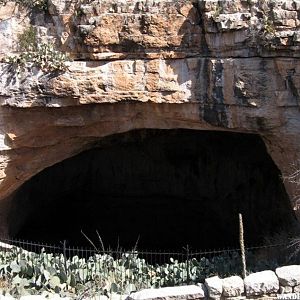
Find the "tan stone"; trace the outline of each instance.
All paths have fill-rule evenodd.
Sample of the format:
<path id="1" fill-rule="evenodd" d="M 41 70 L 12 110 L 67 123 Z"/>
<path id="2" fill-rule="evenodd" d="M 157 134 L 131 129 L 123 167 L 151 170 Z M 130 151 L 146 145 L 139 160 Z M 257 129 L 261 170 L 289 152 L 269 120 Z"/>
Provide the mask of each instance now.
<path id="1" fill-rule="evenodd" d="M 8 197 L 27 180 L 45 168 L 91 147 L 91 143 L 104 136 L 140 128 L 186 128 L 204 130 L 218 130 L 260 134 L 269 153 L 283 174 L 290 174 L 291 164 L 300 158 L 300 123 L 299 119 L 300 89 L 300 48 L 297 4 L 290 6 L 287 1 L 275 7 L 278 20 L 273 24 L 274 35 L 265 35 L 263 29 L 259 29 L 263 24 L 259 17 L 262 11 L 268 11 L 269 7 L 261 1 L 255 1 L 251 7 L 244 1 L 175 1 L 168 0 L 140 1 L 118 1 L 102 0 L 99 6 L 97 1 L 79 7 L 75 2 L 67 6 L 65 1 L 50 0 L 50 18 L 46 23 L 41 16 L 37 24 L 38 32 L 46 32 L 45 40 L 56 41 L 58 48 L 68 52 L 74 60 L 64 74 L 45 74 L 31 67 L 17 76 L 6 64 L 0 63 L 0 178 L 0 200 Z M 7 42 L 0 47 L 0 57 L 17 51 L 17 36 L 29 26 L 30 19 L 10 5 L 0 9 L 0 37 Z M 286 188 L 293 200 L 294 187 L 285 181 Z M 296 208 L 299 203 L 291 203 Z"/>

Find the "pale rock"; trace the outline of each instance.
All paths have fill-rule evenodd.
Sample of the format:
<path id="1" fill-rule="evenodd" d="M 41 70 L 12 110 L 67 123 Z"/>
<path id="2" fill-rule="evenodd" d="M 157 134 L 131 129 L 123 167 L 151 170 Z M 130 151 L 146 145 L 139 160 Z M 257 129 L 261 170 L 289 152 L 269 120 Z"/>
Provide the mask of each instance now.
<path id="1" fill-rule="evenodd" d="M 113 293 L 105 295 L 98 293 L 100 294 L 94 294 L 91 296 L 85 296 L 81 299 L 84 300 L 124 300 L 128 298 L 128 295 L 124 294 L 119 294 Z M 65 299 L 61 299 L 59 300 L 63 300 Z"/>
<path id="2" fill-rule="evenodd" d="M 109 300 L 111 299 L 107 296 L 105 295 L 95 294 L 97 295 L 89 296 L 84 296 L 83 295 L 82 300 Z M 115 299 L 118 300 L 122 300 L 120 299 Z"/>
<path id="3" fill-rule="evenodd" d="M 0 300 L 15 300 L 15 298 L 8 294 L 4 295 L 0 295 Z"/>
<path id="4" fill-rule="evenodd" d="M 1 212 L 0 227 L 3 234 L 8 232 L 7 224 L 2 224 L 9 213 L 6 199 L 11 200 L 13 195 L 26 181 L 46 168 L 90 148 L 93 143 L 106 136 L 142 128 L 172 129 L 179 128 L 260 134 L 269 153 L 282 174 L 291 174 L 294 162 L 300 159 L 300 124 L 299 115 L 300 75 L 300 52 L 299 1 L 275 1 L 277 21 L 282 25 L 272 24 L 270 39 L 265 39 L 262 11 L 269 8 L 269 2 L 252 0 L 253 5 L 248 5 L 246 0 L 226 1 L 192 1 L 178 0 L 174 6 L 174 0 L 146 1 L 101 0 L 101 5 L 82 4 L 80 8 L 81 16 L 74 15 L 77 1 L 59 0 L 49 0 L 49 16 L 29 14 L 17 8 L 10 2 L 5 6 L 0 6 L 0 39 L 4 41 L 0 48 L 0 59 L 18 52 L 18 37 L 34 23 L 40 40 L 55 42 L 59 50 L 71 55 L 73 61 L 68 64 L 67 72 L 48 74 L 31 65 L 19 75 L 6 63 L 0 63 L 0 208 Z M 296 215 L 300 215 L 300 205 L 292 200 L 297 188 L 285 181 L 285 186 Z"/>
<path id="5" fill-rule="evenodd" d="M 276 271 L 275 271 L 281 285 L 284 286 L 289 286 L 291 287 L 296 286 L 300 284 L 300 265 L 292 265 L 288 266 L 284 266 L 276 269 Z"/>
<path id="6" fill-rule="evenodd" d="M 21 295 L 20 300 L 45 300 L 48 298 L 43 297 L 45 296 L 39 295 L 25 295 L 27 296 L 22 296 Z"/>
<path id="7" fill-rule="evenodd" d="M 223 289 L 223 295 L 227 297 L 234 297 L 241 296 L 244 291 L 244 283 L 242 278 L 238 276 L 233 276 L 229 277 L 222 279 Z"/>
<path id="8" fill-rule="evenodd" d="M 266 270 L 268 271 L 264 271 L 251 274 L 247 276 L 244 280 L 245 288 L 247 297 L 248 296 L 257 296 L 267 294 L 277 293 L 279 289 L 279 282 L 277 277 L 275 273 L 272 271 Z"/>
<path id="9" fill-rule="evenodd" d="M 110 295 L 110 299 L 108 300 L 124 300 L 128 298 L 128 295 L 124 294 L 124 295 L 113 293 Z"/>
<path id="10" fill-rule="evenodd" d="M 201 286 L 193 285 L 187 285 L 189 286 L 168 287 L 157 289 L 148 289 L 142 290 L 138 292 L 130 294 L 127 299 L 128 300 L 184 300 L 201 299 L 205 298 L 205 292 Z"/>
<path id="11" fill-rule="evenodd" d="M 60 297 L 60 295 L 55 293 L 43 293 L 40 295 L 31 295 L 21 296 L 19 300 L 71 300 L 71 297 Z M 1 297 L 0 299 L 1 300 Z"/>
<path id="12" fill-rule="evenodd" d="M 217 276 L 212 276 L 214 277 L 206 278 L 205 281 L 205 285 L 207 289 L 209 297 L 213 299 L 220 299 L 221 295 L 222 295 L 223 287 L 222 279 L 221 279 Z"/>

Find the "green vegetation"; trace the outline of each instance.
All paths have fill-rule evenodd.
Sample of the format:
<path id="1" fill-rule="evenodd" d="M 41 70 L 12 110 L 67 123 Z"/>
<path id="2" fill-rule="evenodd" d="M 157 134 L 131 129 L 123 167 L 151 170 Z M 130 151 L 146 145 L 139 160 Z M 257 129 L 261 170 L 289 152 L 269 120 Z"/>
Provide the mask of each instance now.
<path id="1" fill-rule="evenodd" d="M 23 71 L 27 64 L 38 67 L 45 72 L 61 71 L 65 71 L 67 68 L 66 62 L 68 57 L 63 53 L 59 51 L 55 50 L 55 46 L 50 43 L 43 43 L 38 45 L 35 51 L 24 52 L 19 55 L 13 56 L 9 56 L 4 59 L 4 62 L 11 64 L 14 66 L 17 72 Z"/>
<path id="2" fill-rule="evenodd" d="M 129 293 L 133 290 L 139 290 L 144 288 L 166 286 L 178 285 L 189 280 L 196 282 L 204 279 L 202 275 L 215 274 L 217 269 L 221 270 L 222 274 L 229 274 L 223 261 L 228 261 L 238 259 L 238 254 L 227 256 L 217 256 L 209 260 L 204 257 L 199 261 L 195 259 L 190 259 L 189 264 L 172 259 L 169 262 L 162 265 L 152 265 L 147 263 L 145 259 L 139 258 L 135 251 L 121 254 L 119 258 L 115 258 L 111 255 L 107 254 L 102 255 L 98 254 L 87 259 L 81 258 L 74 256 L 68 259 L 61 255 L 48 254 L 43 251 L 39 254 L 25 251 L 19 248 L 14 248 L 4 253 L 0 253 L 0 275 L 7 283 L 9 294 L 16 296 L 40 293 L 45 290 L 63 294 L 68 292 L 79 294 L 89 287 L 91 293 L 98 293 L 105 294 L 110 292 L 121 293 Z"/>
<path id="3" fill-rule="evenodd" d="M 260 5 L 261 11 L 263 15 L 262 22 L 262 33 L 264 37 L 265 41 L 270 43 L 273 38 L 275 37 L 276 31 L 275 25 L 274 21 L 275 21 L 274 7 L 273 2 L 267 2 L 263 0 Z"/>
<path id="4" fill-rule="evenodd" d="M 217 3 L 212 13 L 212 19 L 213 17 L 214 21 L 217 21 L 217 19 L 223 11 L 223 7 L 218 3 Z"/>
<path id="5" fill-rule="evenodd" d="M 18 36 L 18 50 L 21 54 L 10 56 L 8 56 L 2 60 L 5 62 L 11 64 L 14 70 L 17 74 L 23 71 L 28 67 L 34 66 L 39 68 L 45 72 L 61 71 L 65 71 L 67 69 L 66 62 L 68 59 L 67 55 L 57 50 L 54 43 L 46 42 L 42 42 L 38 40 L 37 32 L 35 27 L 31 26 Z M 24 8 L 32 10 L 32 9 L 36 9 L 46 12 L 48 8 L 47 0 L 13 0 L 14 3 Z M 0 0 L 0 5 L 5 5 L 10 1 L 6 0 Z"/>
<path id="6" fill-rule="evenodd" d="M 19 45 L 18 49 L 21 53 L 19 55 L 11 56 L 6 57 L 3 61 L 12 65 L 16 71 L 18 73 L 24 70 L 28 64 L 31 66 L 35 66 L 46 72 L 61 71 L 65 71 L 67 67 L 66 63 L 68 59 L 67 55 L 55 49 L 55 45 L 51 43 L 47 43 L 43 42 L 39 43 L 37 34 L 36 29 L 32 26 L 31 26 L 26 30 L 18 37 Z"/>
<path id="7" fill-rule="evenodd" d="M 274 22 L 272 19 L 266 16 L 265 16 L 263 20 L 263 28 L 265 33 L 268 34 L 274 35 L 276 32 Z"/>
<path id="8" fill-rule="evenodd" d="M 250 40 L 254 47 L 261 46 L 266 49 L 270 50 L 274 50 L 276 47 L 276 25 L 277 17 L 275 13 L 274 14 L 274 9 L 273 2 L 266 2 L 265 0 L 261 0 L 261 1 L 257 3 L 257 7 L 259 14 L 257 14 L 258 18 L 258 22 L 254 24 L 249 23 L 249 36 Z M 249 0 L 248 3 L 251 7 L 252 3 L 251 5 Z"/>
<path id="9" fill-rule="evenodd" d="M 45 11 L 49 10 L 48 9 L 48 7 L 47 0 L 0 0 L 0 5 L 5 5 L 10 1 L 15 2 L 16 4 L 28 9 L 37 9 Z"/>
<path id="10" fill-rule="evenodd" d="M 20 51 L 36 51 L 37 49 L 37 32 L 35 27 L 31 26 L 21 34 L 18 36 L 18 40 L 19 44 L 18 46 Z"/>
<path id="11" fill-rule="evenodd" d="M 208 257 L 197 255 L 195 259 L 194 254 L 187 261 L 183 256 L 181 261 L 170 258 L 169 261 L 160 265 L 151 263 L 135 250 L 127 252 L 119 252 L 112 255 L 109 251 L 105 254 L 95 254 L 87 259 L 76 256 L 68 258 L 62 254 L 36 253 L 30 252 L 14 247 L 15 248 L 0 251 L 0 284 L 6 292 L 13 296 L 17 297 L 24 295 L 40 294 L 44 291 L 54 292 L 63 295 L 79 295 L 83 294 L 91 296 L 98 294 L 106 295 L 110 293 L 129 294 L 130 292 L 147 288 L 179 285 L 183 283 L 192 283 L 203 282 L 205 278 L 217 274 L 222 277 L 241 273 L 242 269 L 241 259 L 239 251 L 224 251 L 217 253 L 207 253 Z M 264 247 L 263 253 L 247 251 L 246 255 L 248 264 L 248 271 L 257 271 L 276 268 L 280 263 L 271 255 L 269 250 L 278 250 L 270 248 L 267 252 Z M 276 257 L 281 257 L 276 251 Z M 280 251 L 284 248 L 280 245 Z"/>

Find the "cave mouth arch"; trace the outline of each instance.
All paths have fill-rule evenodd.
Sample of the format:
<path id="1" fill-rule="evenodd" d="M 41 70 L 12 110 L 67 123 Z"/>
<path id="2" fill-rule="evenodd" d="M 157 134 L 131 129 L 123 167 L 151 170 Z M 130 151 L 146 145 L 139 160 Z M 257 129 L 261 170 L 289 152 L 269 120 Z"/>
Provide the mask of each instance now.
<path id="1" fill-rule="evenodd" d="M 32 178 L 19 189 L 14 197 L 9 218 L 10 237 L 53 243 L 66 240 L 73 245 L 89 245 L 81 230 L 95 241 L 97 229 L 106 246 L 132 248 L 138 240 L 139 249 L 180 249 L 187 244 L 198 249 L 206 249 L 238 246 L 238 212 L 243 213 L 246 239 L 248 245 L 256 245 L 262 242 L 266 235 L 270 235 L 290 226 L 296 221 L 286 192 L 280 177 L 280 172 L 268 154 L 260 136 L 251 134 L 180 129 L 142 129 L 105 137 L 98 142 L 95 147 L 47 168 Z"/>

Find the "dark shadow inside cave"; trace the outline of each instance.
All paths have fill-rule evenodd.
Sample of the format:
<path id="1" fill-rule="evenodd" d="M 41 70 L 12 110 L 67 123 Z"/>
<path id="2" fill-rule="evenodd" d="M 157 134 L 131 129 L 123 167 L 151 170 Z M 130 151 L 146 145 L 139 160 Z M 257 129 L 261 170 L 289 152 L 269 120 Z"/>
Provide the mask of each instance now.
<path id="1" fill-rule="evenodd" d="M 139 237 L 138 248 L 143 249 L 179 249 L 188 244 L 192 247 L 202 249 L 238 246 L 238 212 L 243 213 L 246 241 L 249 246 L 263 242 L 263 237 L 289 227 L 294 221 L 294 216 L 277 167 L 268 154 L 261 138 L 257 135 L 222 132 L 183 130 L 145 130 L 133 131 L 104 138 L 92 149 L 70 158 L 44 170 L 32 178 L 20 188 L 14 199 L 10 217 L 10 231 L 12 237 L 51 243 L 67 240 L 73 245 L 86 245 L 90 243 L 81 235 L 81 229 L 97 243 L 96 230 L 98 230 L 106 246 L 132 248 Z"/>

